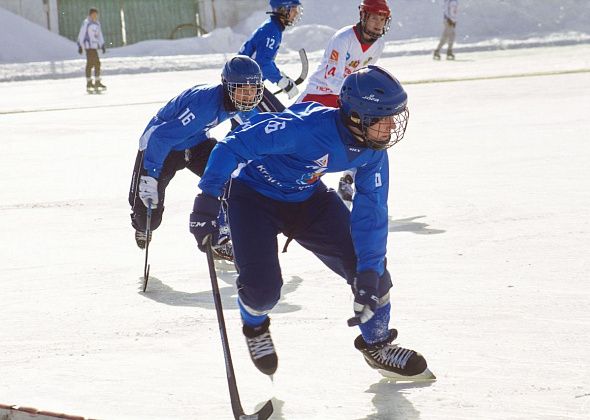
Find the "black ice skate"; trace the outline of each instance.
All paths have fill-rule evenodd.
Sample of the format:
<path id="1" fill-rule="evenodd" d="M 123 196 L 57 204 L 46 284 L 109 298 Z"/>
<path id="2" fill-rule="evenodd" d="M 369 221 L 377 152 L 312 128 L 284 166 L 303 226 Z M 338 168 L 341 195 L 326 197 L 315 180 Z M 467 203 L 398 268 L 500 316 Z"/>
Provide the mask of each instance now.
<path id="1" fill-rule="evenodd" d="M 455 60 L 455 56 L 452 51 L 448 51 L 446 57 L 447 60 Z"/>
<path id="2" fill-rule="evenodd" d="M 100 80 L 96 80 L 98 81 L 95 81 L 94 87 L 96 91 L 103 91 L 107 89 L 107 87 L 106 86 L 102 84 Z"/>
<path id="3" fill-rule="evenodd" d="M 440 60 L 441 58 L 439 51 L 435 50 L 433 53 L 433 59 L 436 60 Z"/>
<path id="4" fill-rule="evenodd" d="M 213 255 L 214 259 L 219 260 L 224 260 L 232 262 L 234 261 L 233 248 L 231 241 L 227 241 L 222 245 L 217 245 L 214 247 L 212 247 Z"/>
<path id="5" fill-rule="evenodd" d="M 350 174 L 347 174 L 340 178 L 337 192 L 341 199 L 345 202 L 352 202 L 354 193 L 354 188 L 353 184 L 354 180 Z"/>
<path id="6" fill-rule="evenodd" d="M 135 238 L 137 246 L 141 249 L 145 249 L 146 245 L 146 235 L 145 231 L 141 231 L 137 230 L 135 232 Z M 149 242 L 151 242 L 152 236 L 150 231 L 149 240 Z"/>
<path id="7" fill-rule="evenodd" d="M 366 362 L 373 368 L 378 370 L 382 375 L 398 381 L 414 381 L 435 380 L 436 378 L 427 367 L 427 363 L 421 354 L 409 349 L 407 349 L 391 343 L 397 336 L 397 331 L 393 329 L 389 331 L 389 337 L 385 340 L 379 343 L 370 345 L 366 343 L 361 334 L 356 338 L 354 344 L 357 349 L 362 352 Z"/>
<path id="8" fill-rule="evenodd" d="M 86 88 L 88 93 L 94 93 L 95 91 L 95 86 L 91 80 L 89 81 L 87 81 Z"/>
<path id="9" fill-rule="evenodd" d="M 254 328 L 246 325 L 243 326 L 243 333 L 245 336 L 250 356 L 255 366 L 263 373 L 267 375 L 273 375 L 277 369 L 278 363 L 278 359 L 269 330 L 270 320 L 268 317 L 262 325 Z"/>

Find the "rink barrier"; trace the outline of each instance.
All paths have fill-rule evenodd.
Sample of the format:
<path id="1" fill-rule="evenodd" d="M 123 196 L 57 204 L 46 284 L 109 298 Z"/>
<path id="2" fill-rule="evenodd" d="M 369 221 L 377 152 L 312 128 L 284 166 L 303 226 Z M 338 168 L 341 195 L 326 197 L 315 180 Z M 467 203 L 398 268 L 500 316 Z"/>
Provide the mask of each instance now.
<path id="1" fill-rule="evenodd" d="M 64 413 L 60 413 L 42 410 L 32 407 L 13 405 L 0 404 L 0 420 L 28 420 L 32 419 L 41 420 L 53 420 L 57 419 L 74 420 L 93 420 L 82 416 L 70 415 Z"/>

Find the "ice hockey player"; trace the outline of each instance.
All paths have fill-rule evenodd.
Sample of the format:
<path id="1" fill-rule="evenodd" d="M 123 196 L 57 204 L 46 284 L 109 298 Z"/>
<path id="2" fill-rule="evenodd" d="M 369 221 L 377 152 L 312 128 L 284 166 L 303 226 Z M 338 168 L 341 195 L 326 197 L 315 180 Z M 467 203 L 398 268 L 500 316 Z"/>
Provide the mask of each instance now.
<path id="1" fill-rule="evenodd" d="M 359 6 L 360 20 L 356 25 L 347 26 L 339 30 L 330 40 L 325 50 L 321 63 L 311 77 L 305 90 L 298 98 L 297 102 L 312 101 L 318 102 L 326 106 L 338 107 L 338 96 L 344 79 L 353 72 L 370 64 L 374 64 L 382 54 L 384 46 L 383 35 L 389 30 L 391 18 L 391 12 L 386 0 L 363 0 Z M 343 200 L 350 203 L 354 193 L 354 171 L 345 171 L 339 182 L 338 193 Z"/>
<path id="2" fill-rule="evenodd" d="M 272 11 L 268 12 L 270 16 L 260 27 L 256 29 L 250 37 L 242 46 L 239 52 L 252 58 L 258 63 L 261 68 L 264 79 L 276 84 L 287 93 L 289 99 L 294 98 L 299 92 L 295 82 L 285 74 L 279 70 L 274 61 L 282 40 L 282 33 L 286 27 L 295 25 L 302 16 L 302 8 L 300 0 L 270 0 L 270 4 Z M 266 90 L 263 101 L 264 102 L 270 101 L 272 106 L 269 110 L 274 111 L 276 107 L 273 104 L 276 100 L 272 94 Z M 280 111 L 284 108 L 280 105 Z"/>
<path id="3" fill-rule="evenodd" d="M 454 60 L 455 56 L 453 52 L 453 46 L 455 38 L 455 29 L 457 21 L 458 7 L 458 0 L 445 0 L 443 6 L 444 28 L 439 42 L 433 54 L 433 60 L 440 60 L 440 51 L 444 44 L 448 43 L 446 59 L 448 60 Z"/>
<path id="4" fill-rule="evenodd" d="M 245 56 L 235 56 L 225 64 L 221 74 L 221 83 L 212 85 L 197 85 L 181 93 L 170 101 L 150 120 L 139 141 L 139 149 L 135 162 L 129 195 L 129 202 L 132 208 L 131 219 L 132 225 L 135 230 L 135 239 L 139 248 L 144 249 L 147 241 L 146 232 L 146 220 L 147 208 L 151 203 L 152 213 L 150 227 L 152 231 L 158 228 L 161 222 L 164 209 L 165 190 L 177 171 L 186 168 L 199 176 L 203 174 L 210 153 L 216 143 L 215 139 L 209 137 L 208 131 L 224 121 L 240 113 L 248 113 L 257 106 L 262 96 L 263 82 L 260 68 L 255 61 Z M 220 240 L 215 250 L 218 257 L 233 260 L 227 226 L 223 226 L 223 220 L 221 216 L 219 229 L 225 240 Z"/>
<path id="5" fill-rule="evenodd" d="M 398 332 L 389 328 L 390 314 L 389 290 L 392 284 L 386 265 L 386 251 L 388 231 L 388 200 L 389 174 L 387 149 L 402 139 L 408 122 L 407 95 L 400 83 L 384 69 L 372 65 L 351 74 L 346 78 L 340 91 L 340 109 L 335 109 L 313 102 L 297 103 L 281 114 L 262 113 L 253 117 L 248 125 L 241 126 L 216 145 L 199 185 L 201 193 L 195 198 L 190 227 L 200 249 L 205 250 L 209 240 L 214 244 L 218 236 L 216 220 L 225 183 L 234 174 L 229 187 L 228 206 L 235 260 L 239 273 L 237 281 L 238 302 L 248 349 L 256 368 L 271 376 L 277 369 L 278 359 L 269 328 L 269 313 L 279 300 L 283 283 L 279 264 L 277 235 L 282 232 L 288 237 L 287 244 L 293 239 L 316 255 L 328 268 L 347 280 L 354 294 L 354 316 L 348 325 L 359 325 L 361 333 L 354 343 L 371 367 L 411 379 L 427 371 L 427 363 L 420 353 L 391 344 Z M 325 173 L 340 171 L 356 167 L 357 187 L 352 214 L 333 190 L 327 188 L 320 180 Z M 240 174 L 233 173 L 239 166 Z"/>
<path id="6" fill-rule="evenodd" d="M 87 17 L 83 22 L 80 29 L 77 41 L 79 54 L 83 54 L 84 50 L 86 51 L 86 64 L 85 73 L 87 82 L 86 87 L 89 93 L 105 90 L 106 86 L 102 84 L 100 75 L 101 65 L 97 49 L 101 49 L 103 54 L 106 52 L 105 43 L 100 24 L 98 18 L 99 14 L 97 9 L 91 8 Z M 94 84 L 92 80 L 91 72 L 94 67 Z"/>

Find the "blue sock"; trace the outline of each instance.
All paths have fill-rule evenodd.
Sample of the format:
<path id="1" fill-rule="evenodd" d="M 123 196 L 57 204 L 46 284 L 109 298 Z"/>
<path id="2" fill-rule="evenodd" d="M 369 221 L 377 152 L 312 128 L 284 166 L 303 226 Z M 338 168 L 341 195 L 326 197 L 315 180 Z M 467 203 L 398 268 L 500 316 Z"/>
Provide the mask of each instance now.
<path id="1" fill-rule="evenodd" d="M 386 305 L 377 309 L 374 316 L 367 322 L 359 326 L 363 338 L 367 344 L 374 344 L 383 341 L 389 337 L 389 325 L 391 304 L 387 303 Z"/>
<path id="2" fill-rule="evenodd" d="M 243 305 L 240 299 L 238 297 L 238 303 L 242 320 L 244 324 L 250 327 L 254 328 L 261 325 L 268 318 L 268 314 L 260 315 L 253 315 L 249 313 Z"/>

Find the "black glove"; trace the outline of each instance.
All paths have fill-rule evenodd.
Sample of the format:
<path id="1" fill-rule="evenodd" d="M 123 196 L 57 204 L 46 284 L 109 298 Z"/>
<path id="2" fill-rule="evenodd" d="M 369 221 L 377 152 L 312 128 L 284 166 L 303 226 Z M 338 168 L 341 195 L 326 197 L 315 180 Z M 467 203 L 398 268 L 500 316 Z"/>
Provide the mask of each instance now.
<path id="1" fill-rule="evenodd" d="M 104 44 L 102 47 L 102 53 L 105 54 L 106 52 L 106 48 Z"/>
<path id="2" fill-rule="evenodd" d="M 83 53 L 83 48 L 80 46 L 78 46 L 78 52 L 81 56 Z"/>
<path id="3" fill-rule="evenodd" d="M 378 289 L 380 278 L 376 271 L 364 271 L 356 275 L 352 288 L 353 288 L 354 298 L 354 307 L 355 317 L 348 319 L 348 326 L 355 326 L 366 322 L 373 317 L 379 301 L 378 293 Z"/>
<path id="4" fill-rule="evenodd" d="M 219 229 L 217 225 L 217 219 L 219 214 L 221 202 L 218 198 L 202 193 L 195 198 L 194 202 L 193 211 L 190 216 L 190 232 L 194 235 L 200 250 L 206 252 L 206 243 L 209 236 L 211 236 L 211 246 L 216 245 L 219 237 Z"/>

